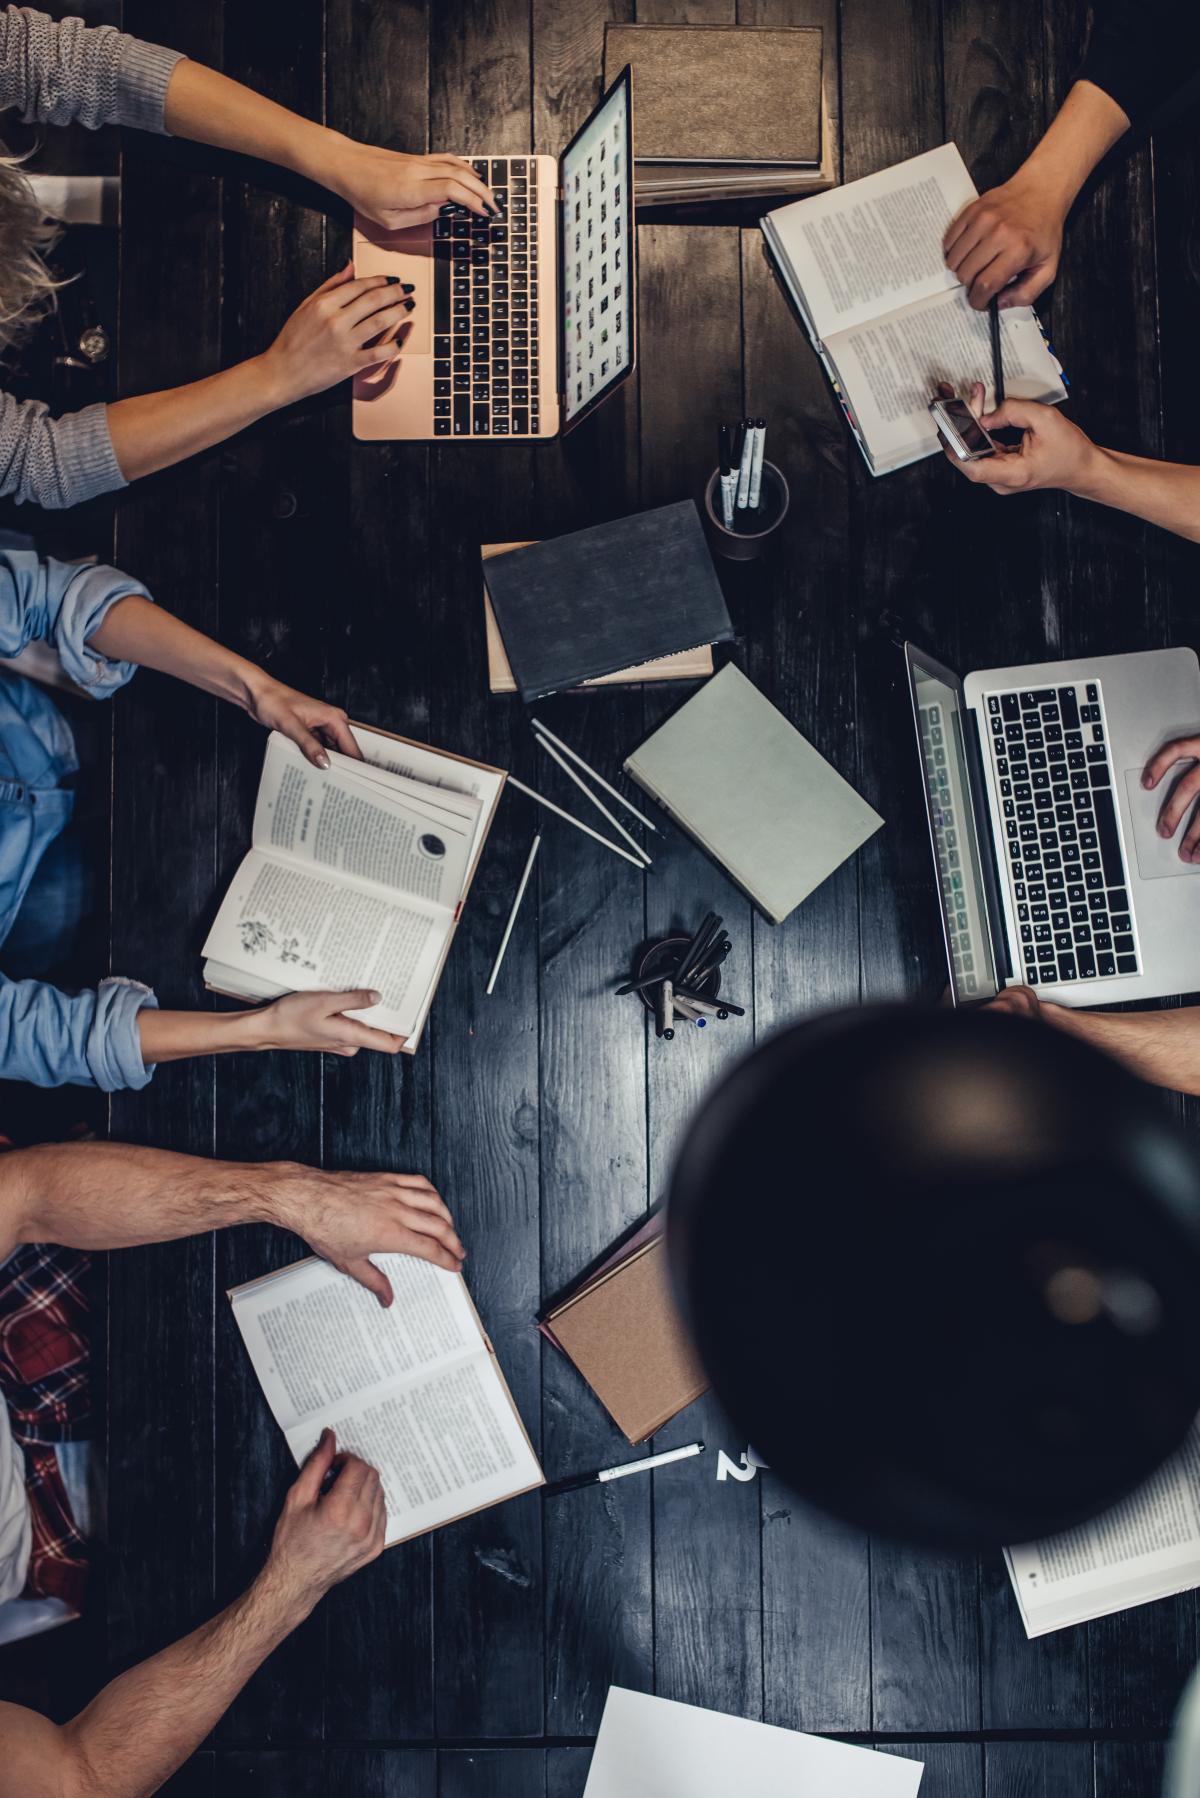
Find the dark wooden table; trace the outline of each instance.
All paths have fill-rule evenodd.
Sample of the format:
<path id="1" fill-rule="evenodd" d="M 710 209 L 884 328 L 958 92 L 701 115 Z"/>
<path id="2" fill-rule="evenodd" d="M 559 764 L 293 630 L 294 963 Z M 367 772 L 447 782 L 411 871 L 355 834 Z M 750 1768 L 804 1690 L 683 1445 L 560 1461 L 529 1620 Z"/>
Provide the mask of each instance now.
<path id="1" fill-rule="evenodd" d="M 719 418 L 764 413 L 794 504 L 773 560 L 726 576 L 744 669 L 884 815 L 888 826 L 780 927 L 766 926 L 699 852 L 671 833 L 648 878 L 553 824 L 494 998 L 483 986 L 535 818 L 520 796 L 505 799 L 419 1055 L 396 1063 L 274 1057 L 163 1068 L 148 1091 L 113 1102 L 113 1134 L 206 1155 L 426 1170 L 448 1198 L 470 1249 L 470 1284 L 550 1477 L 618 1457 L 622 1441 L 581 1381 L 534 1333 L 535 1309 L 661 1194 L 679 1131 L 706 1085 L 759 1035 L 800 1013 L 870 997 L 936 995 L 943 971 L 914 757 L 889 612 L 958 666 L 1195 641 L 1197 550 L 1056 494 L 996 501 L 933 460 L 875 482 L 866 475 L 812 353 L 788 314 L 752 223 L 642 225 L 640 377 L 561 448 L 355 445 L 344 393 L 299 409 L 121 498 L 114 554 L 184 618 L 357 716 L 535 776 L 523 708 L 486 692 L 479 544 L 547 535 L 701 491 Z M 610 1681 L 924 1758 L 923 1798 L 1146 1798 L 1157 1789 L 1163 1731 L 1198 1644 L 1192 1595 L 1028 1644 L 999 1559 L 928 1558 L 850 1533 L 806 1513 L 772 1476 L 718 1484 L 713 1453 L 691 1467 L 547 1502 L 532 1495 L 394 1551 L 332 1596 L 256 1677 L 173 1788 L 179 1792 L 574 1798 Z M 114 1256 L 108 1268 L 107 1369 L 111 1496 L 108 1639 L 112 1667 L 153 1650 L 233 1594 L 254 1572 L 293 1469 L 231 1325 L 224 1289 L 291 1257 L 296 1245 L 265 1228 Z M 629 0 L 174 0 L 126 0 L 123 20 L 356 135 L 399 147 L 559 151 L 595 101 L 604 19 L 633 17 Z M 1062 0 L 740 0 L 638 0 L 637 19 L 822 24 L 845 180 L 954 138 L 982 188 L 1013 169 L 1066 89 L 1084 38 L 1086 6 Z M 181 146 L 126 142 L 119 381 L 126 393 L 197 376 L 265 345 L 289 310 L 347 256 L 348 221 L 314 192 Z M 1186 126 L 1121 160 L 1076 219 L 1046 314 L 1072 382 L 1071 413 L 1105 444 L 1198 461 L 1196 157 Z M 198 953 L 208 918 L 246 843 L 263 742 L 253 726 L 200 695 L 147 674 L 114 706 L 113 967 L 153 980 L 164 1002 L 204 1004 Z M 661 1045 L 605 990 L 645 934 L 695 921 L 709 904 L 726 915 L 734 942 L 728 987 L 753 1006 L 746 1021 Z M 551 724 L 608 773 L 678 698 L 627 689 L 547 705 Z M 745 1446 L 709 1402 L 700 1402 L 655 1442 Z M 755 1193 L 730 1194 L 730 1229 L 755 1229 Z M 798 1393 L 823 1379 L 821 1366 L 795 1368 Z"/>

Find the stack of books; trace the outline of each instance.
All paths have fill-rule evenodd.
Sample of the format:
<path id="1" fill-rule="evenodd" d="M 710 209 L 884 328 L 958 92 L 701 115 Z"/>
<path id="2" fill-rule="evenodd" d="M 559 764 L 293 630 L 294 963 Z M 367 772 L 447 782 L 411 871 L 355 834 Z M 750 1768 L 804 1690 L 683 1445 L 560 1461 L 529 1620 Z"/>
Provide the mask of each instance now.
<path id="1" fill-rule="evenodd" d="M 625 25 L 609 23 L 605 32 L 604 85 L 631 64 L 636 104 L 635 200 L 641 207 L 760 198 L 777 198 L 820 191 L 835 185 L 832 139 L 822 81 L 823 40 L 820 28 Z"/>
<path id="2" fill-rule="evenodd" d="M 541 542 L 482 546 L 490 690 L 517 692 L 528 703 L 553 693 L 601 683 L 698 679 L 713 671 L 712 644 L 731 641 L 734 632 L 695 504 L 689 499 Z"/>

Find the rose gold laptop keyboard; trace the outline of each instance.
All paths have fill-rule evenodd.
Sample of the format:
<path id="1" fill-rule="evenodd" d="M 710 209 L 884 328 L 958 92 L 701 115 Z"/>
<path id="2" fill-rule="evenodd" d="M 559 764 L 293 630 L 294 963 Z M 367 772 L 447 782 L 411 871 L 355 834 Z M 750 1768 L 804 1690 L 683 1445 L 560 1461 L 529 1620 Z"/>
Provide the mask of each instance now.
<path id="1" fill-rule="evenodd" d="M 540 388 L 538 354 L 538 210 L 532 158 L 471 159 L 476 175 L 490 186 L 502 216 L 488 222 L 455 203 L 444 207 L 434 224 L 434 436 L 489 437 L 536 434 L 540 424 Z"/>

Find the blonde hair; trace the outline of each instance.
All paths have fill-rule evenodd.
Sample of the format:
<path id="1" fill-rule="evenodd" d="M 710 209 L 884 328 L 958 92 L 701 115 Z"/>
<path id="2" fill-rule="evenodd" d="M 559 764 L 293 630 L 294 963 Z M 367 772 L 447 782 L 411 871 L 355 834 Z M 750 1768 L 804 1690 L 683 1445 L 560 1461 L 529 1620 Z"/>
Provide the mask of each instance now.
<path id="1" fill-rule="evenodd" d="M 0 361 L 26 337 L 38 320 L 54 307 L 56 289 L 62 285 L 51 273 L 43 259 L 60 235 L 57 223 L 45 218 L 36 200 L 32 186 L 20 168 L 23 157 L 8 155 L 0 142 Z"/>

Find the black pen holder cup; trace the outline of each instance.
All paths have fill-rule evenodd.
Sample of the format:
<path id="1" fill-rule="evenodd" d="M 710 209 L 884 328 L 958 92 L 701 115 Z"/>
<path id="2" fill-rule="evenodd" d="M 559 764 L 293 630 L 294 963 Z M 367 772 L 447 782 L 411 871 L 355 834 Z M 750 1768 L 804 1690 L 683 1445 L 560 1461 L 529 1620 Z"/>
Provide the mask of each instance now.
<path id="1" fill-rule="evenodd" d="M 680 935 L 661 939 L 649 947 L 640 958 L 633 978 L 640 981 L 675 967 L 689 945 L 691 938 Z M 722 970 L 718 967 L 693 989 L 699 997 L 715 1002 L 719 994 Z M 642 991 L 639 995 L 645 1008 L 653 1013 L 655 1009 L 654 992 Z"/>
<path id="2" fill-rule="evenodd" d="M 756 514 L 744 509 L 741 516 L 753 524 L 753 528 L 737 529 L 738 511 L 734 511 L 735 529 L 727 529 L 724 524 L 720 488 L 720 469 L 714 470 L 706 486 L 704 505 L 710 544 L 715 553 L 729 560 L 746 561 L 757 559 L 786 517 L 790 502 L 790 493 L 785 477 L 774 464 L 764 460 L 761 479 L 760 505 Z"/>

